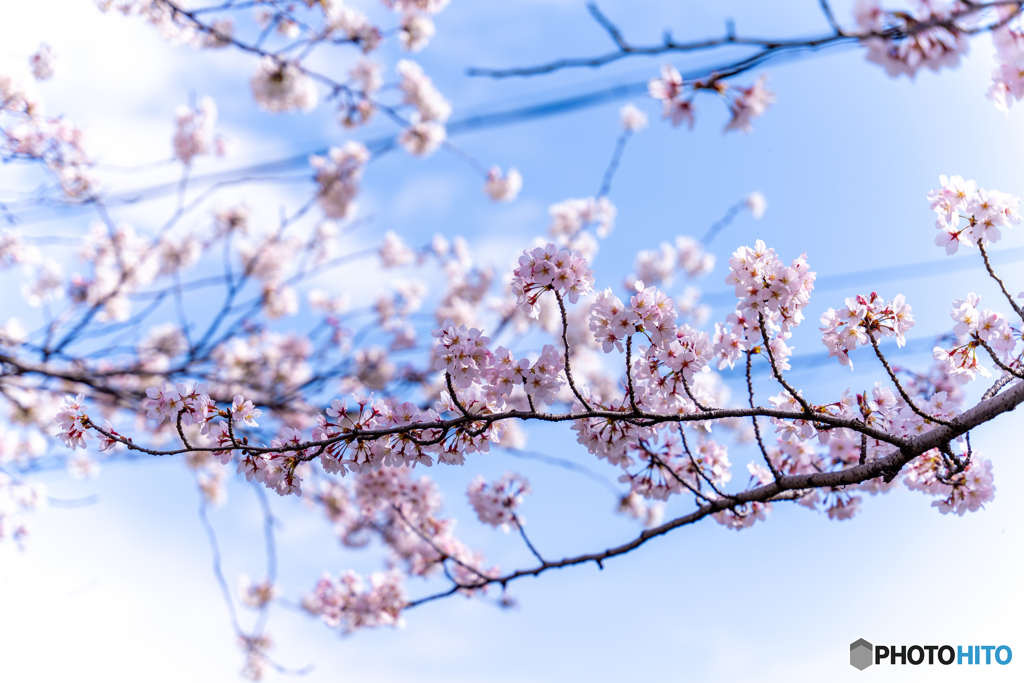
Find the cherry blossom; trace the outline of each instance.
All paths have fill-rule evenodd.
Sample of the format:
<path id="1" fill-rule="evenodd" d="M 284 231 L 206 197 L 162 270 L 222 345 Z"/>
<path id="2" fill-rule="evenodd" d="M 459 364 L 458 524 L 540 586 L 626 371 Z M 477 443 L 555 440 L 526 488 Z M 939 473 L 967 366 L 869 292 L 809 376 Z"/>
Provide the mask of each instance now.
<path id="1" fill-rule="evenodd" d="M 518 170 L 511 167 L 503 178 L 500 167 L 492 166 L 489 171 L 484 190 L 494 201 L 511 202 L 517 197 L 522 187 L 522 177 Z"/>
<path id="2" fill-rule="evenodd" d="M 873 291 L 869 296 L 860 296 L 847 298 L 846 307 L 837 311 L 831 307 L 821 316 L 822 341 L 829 350 L 829 357 L 837 357 L 841 364 L 852 366 L 848 353 L 860 345 L 869 344 L 869 337 L 877 340 L 884 336 L 894 336 L 899 346 L 906 344 L 905 333 L 915 325 L 911 310 L 902 294 L 887 303 Z"/>
<path id="3" fill-rule="evenodd" d="M 340 3 L 324 4 L 326 24 L 326 28 L 329 33 L 339 33 L 352 42 L 360 46 L 363 53 L 367 54 L 377 49 L 383 38 L 382 34 L 379 28 L 373 24 L 365 14 L 351 5 Z"/>
<path id="4" fill-rule="evenodd" d="M 1015 27 L 1007 22 L 991 31 L 996 50 L 997 67 L 992 73 L 992 84 L 988 92 L 988 98 L 993 101 L 997 109 L 1008 114 L 1010 106 L 1024 95 L 1024 35 L 1019 26 Z M 1014 17 L 999 7 L 1000 18 L 1004 22 Z"/>
<path id="5" fill-rule="evenodd" d="M 370 158 L 369 151 L 361 143 L 350 141 L 341 146 L 331 148 L 326 157 L 314 155 L 310 156 L 310 163 L 316 172 L 316 180 L 319 185 L 318 200 L 325 215 L 330 218 L 350 218 L 355 211 L 355 199 L 359 191 L 359 184 L 364 167 Z"/>
<path id="6" fill-rule="evenodd" d="M 318 100 L 315 84 L 294 62 L 279 62 L 270 57 L 263 57 L 260 62 L 256 72 L 251 78 L 251 86 L 256 103 L 264 110 L 271 113 L 279 113 L 299 110 L 307 112 L 315 108 Z"/>
<path id="7" fill-rule="evenodd" d="M 572 238 L 581 230 L 591 224 L 596 224 L 595 231 L 599 237 L 607 236 L 613 230 L 616 210 L 613 204 L 605 197 L 596 198 L 570 199 L 551 206 L 548 211 L 553 220 L 548 232 L 555 238 L 561 237 Z"/>
<path id="8" fill-rule="evenodd" d="M 557 248 L 553 243 L 546 246 L 524 251 L 519 260 L 519 266 L 515 269 L 512 289 L 517 297 L 517 305 L 526 306 L 531 318 L 539 315 L 537 302 L 542 293 L 549 290 L 564 294 L 570 302 L 576 303 L 580 296 L 590 292 L 594 281 L 591 270 L 580 253 Z"/>
<path id="9" fill-rule="evenodd" d="M 517 528 L 526 522 L 516 511 L 522 505 L 524 496 L 529 495 L 531 491 L 528 481 L 520 475 L 506 472 L 501 478 L 494 482 L 489 483 L 480 475 L 472 481 L 467 490 L 469 500 L 480 521 L 508 533 L 513 526 Z"/>
<path id="10" fill-rule="evenodd" d="M 762 75 L 754 85 L 747 88 L 737 88 L 731 106 L 732 120 L 725 126 L 725 131 L 736 130 L 748 133 L 752 131 L 752 119 L 764 115 L 769 105 L 776 101 L 776 95 L 766 88 L 767 75 Z"/>
<path id="11" fill-rule="evenodd" d="M 441 328 L 431 333 L 439 341 L 435 349 L 435 369 L 442 370 L 451 375 L 456 386 L 465 387 L 481 382 L 491 362 L 491 352 L 486 348 L 490 338 L 482 336 L 481 331 L 475 328 L 467 329 L 464 325 L 457 328 L 452 320 L 448 319 L 442 324 Z"/>
<path id="12" fill-rule="evenodd" d="M 347 632 L 362 628 L 377 628 L 383 626 L 402 626 L 401 612 L 405 604 L 404 588 L 401 576 L 396 570 L 385 572 L 374 572 L 367 580 L 351 571 L 343 574 L 336 580 L 326 576 L 318 582 L 313 592 L 303 603 L 308 612 L 319 615 L 328 626 Z"/>
<path id="13" fill-rule="evenodd" d="M 974 181 L 965 181 L 959 176 L 952 177 L 940 176 L 941 187 L 927 194 L 932 207 L 938 216 L 936 227 L 941 231 L 935 240 L 936 245 L 945 247 L 946 254 L 955 254 L 961 244 L 971 246 L 986 245 L 1001 239 L 1000 227 L 1017 225 L 1023 221 L 1017 210 L 1021 200 L 1017 197 L 997 191 L 988 191 L 978 188 Z M 960 228 L 961 218 L 967 219 L 966 225 Z"/>
<path id="14" fill-rule="evenodd" d="M 389 231 L 384 234 L 383 244 L 380 250 L 381 258 L 385 267 L 396 267 L 406 265 L 414 261 L 415 255 L 402 238 L 392 231 Z"/>
<path id="15" fill-rule="evenodd" d="M 241 602 L 247 606 L 256 609 L 262 608 L 280 595 L 280 590 L 268 580 L 257 583 L 253 582 L 248 576 L 243 574 L 239 578 L 239 587 L 238 591 Z"/>
<path id="16" fill-rule="evenodd" d="M 862 30 L 869 33 L 879 33 L 890 27 L 901 29 L 893 32 L 893 37 L 868 36 L 862 40 L 868 49 L 867 60 L 882 66 L 890 77 L 905 75 L 914 78 L 920 68 L 925 67 L 937 72 L 944 67 L 957 67 L 960 57 L 969 51 L 966 35 L 956 22 L 947 21 L 961 5 L 956 2 L 941 4 L 930 0 L 918 3 L 918 10 L 913 12 L 883 10 L 872 0 L 857 3 L 854 12 L 855 19 Z"/>
<path id="17" fill-rule="evenodd" d="M 409 128 L 403 131 L 398 140 L 404 149 L 412 155 L 426 157 L 434 153 L 444 142 L 447 136 L 444 126 L 434 121 L 420 121 L 417 114 Z"/>
<path id="18" fill-rule="evenodd" d="M 630 103 L 620 109 L 621 124 L 626 131 L 635 132 L 646 128 L 648 124 L 648 117 L 634 105 Z"/>
<path id="19" fill-rule="evenodd" d="M 685 121 L 692 130 L 694 123 L 694 111 L 690 100 L 682 99 L 684 84 L 682 77 L 676 68 L 668 64 L 661 66 L 661 78 L 651 80 L 648 85 L 649 96 L 663 103 L 663 118 L 670 119 L 674 127 Z"/>
<path id="20" fill-rule="evenodd" d="M 409 60 L 400 60 L 396 68 L 402 79 L 400 85 L 404 95 L 404 101 L 414 107 L 419 115 L 421 122 L 428 123 L 443 124 L 451 114 L 451 106 L 436 88 L 432 81 L 418 64 Z"/>
<path id="21" fill-rule="evenodd" d="M 425 48 L 435 33 L 435 27 L 433 21 L 427 16 L 418 14 L 408 13 L 402 19 L 399 36 L 403 49 L 410 51 L 417 52 Z"/>
<path id="22" fill-rule="evenodd" d="M 184 106 L 180 107 L 177 113 L 177 126 L 173 141 L 176 158 L 186 165 L 190 165 L 194 157 L 210 153 L 213 140 L 213 129 L 217 115 L 217 109 L 212 97 L 202 97 L 195 108 Z"/>
<path id="23" fill-rule="evenodd" d="M 750 211 L 752 216 L 755 220 L 761 218 L 764 214 L 767 208 L 767 202 L 763 194 L 759 192 L 753 192 L 745 196 L 744 201 L 744 206 Z"/>
<path id="24" fill-rule="evenodd" d="M 76 398 L 66 397 L 60 407 L 55 419 L 61 428 L 59 436 L 66 446 L 73 450 L 77 448 L 85 448 L 86 444 L 87 429 L 85 425 L 86 415 L 83 410 L 84 394 L 79 394 Z"/>
<path id="25" fill-rule="evenodd" d="M 51 47 L 48 44 L 42 43 L 36 53 L 30 57 L 30 63 L 33 75 L 36 80 L 43 81 L 52 78 L 55 72 L 55 67 L 56 57 Z"/>
<path id="26" fill-rule="evenodd" d="M 778 326 L 783 335 L 803 320 L 802 309 L 808 305 L 816 273 L 810 271 L 803 254 L 787 267 L 763 241 L 758 240 L 753 248 L 743 247 L 735 252 L 729 262 L 730 272 L 725 283 L 734 286 L 736 296 L 741 299 L 734 318 L 734 331 L 756 328 L 760 317 L 764 318 L 770 327 Z"/>

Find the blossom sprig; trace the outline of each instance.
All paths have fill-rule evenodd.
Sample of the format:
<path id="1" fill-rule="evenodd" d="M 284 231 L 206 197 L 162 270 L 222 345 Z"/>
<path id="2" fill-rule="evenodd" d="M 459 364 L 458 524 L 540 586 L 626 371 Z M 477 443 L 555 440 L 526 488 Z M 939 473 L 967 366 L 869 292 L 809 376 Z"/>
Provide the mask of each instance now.
<path id="1" fill-rule="evenodd" d="M 770 104 L 775 102 L 777 96 L 766 87 L 767 75 L 762 74 L 752 86 L 746 87 L 733 86 L 720 79 L 697 79 L 687 83 L 676 68 L 668 63 L 661 67 L 661 77 L 649 81 L 648 88 L 649 96 L 663 103 L 663 118 L 670 120 L 674 127 L 686 122 L 691 131 L 695 122 L 694 96 L 701 91 L 710 91 L 718 94 L 727 100 L 732 117 L 723 131 L 737 130 L 748 133 L 752 131 L 752 120 L 764 114 Z"/>
<path id="2" fill-rule="evenodd" d="M 991 32 L 996 51 L 997 68 L 992 71 L 992 83 L 987 94 L 997 109 L 1007 114 L 1013 103 L 1024 97 L 1024 33 L 1021 29 L 1019 18 L 1019 7 L 1015 9 L 1012 5 L 996 8 L 1001 24 Z M 1016 18 L 1015 25 L 1010 21 Z"/>
<path id="3" fill-rule="evenodd" d="M 971 17 L 959 17 L 965 5 L 958 2 L 941 3 L 930 1 L 918 3 L 918 9 L 912 12 L 883 9 L 877 0 L 858 0 L 854 10 L 854 17 L 858 27 L 863 33 L 862 43 L 867 46 L 867 61 L 883 66 L 890 77 L 905 75 L 913 79 L 922 67 L 936 72 L 944 67 L 953 69 L 968 51 L 967 33 Z"/>
<path id="4" fill-rule="evenodd" d="M 349 141 L 339 147 L 332 147 L 326 157 L 311 154 L 310 163 L 316 173 L 315 177 L 319 187 L 317 198 L 325 216 L 335 219 L 350 218 L 356 211 L 355 199 L 359 191 L 359 185 L 364 167 L 370 159 L 369 151 L 361 142 Z"/>
<path id="5" fill-rule="evenodd" d="M 935 358 L 946 365 L 950 374 L 962 383 L 967 383 L 977 376 L 988 377 L 992 374 L 979 362 L 979 351 L 988 352 L 996 364 L 1012 373 L 1015 369 L 1019 373 L 1021 359 L 1015 352 L 1018 340 L 1021 336 L 1020 331 L 1012 327 L 1003 315 L 990 309 L 980 307 L 981 297 L 971 292 L 966 298 L 954 300 L 950 316 L 955 323 L 953 333 L 961 341 L 948 350 L 938 346 L 932 351 Z"/>
<path id="6" fill-rule="evenodd" d="M 527 309 L 531 318 L 539 317 L 537 301 L 544 292 L 553 291 L 564 295 L 572 303 L 576 303 L 580 297 L 592 291 L 594 278 L 587 262 L 579 252 L 559 248 L 549 242 L 547 246 L 524 251 L 519 260 L 519 265 L 513 272 L 512 289 L 517 298 L 517 304 Z"/>
<path id="7" fill-rule="evenodd" d="M 729 260 L 730 271 L 724 282 L 734 287 L 735 294 L 740 301 L 735 312 L 726 319 L 732 324 L 731 334 L 738 337 L 760 337 L 760 321 L 764 319 L 769 331 L 776 330 L 784 336 L 801 323 L 804 318 L 802 311 L 808 305 L 816 274 L 808 266 L 805 253 L 795 259 L 787 266 L 777 256 L 774 249 L 770 248 L 761 240 L 757 240 L 753 248 L 745 246 L 737 250 Z M 723 339 L 722 344 L 730 346 L 730 341 Z"/>
<path id="8" fill-rule="evenodd" d="M 643 334 L 652 344 L 658 345 L 665 341 L 669 343 L 676 337 L 676 311 L 672 299 L 655 286 L 645 287 L 644 283 L 638 280 L 633 284 L 636 294 L 631 297 L 628 305 L 624 305 L 609 289 L 599 294 L 590 310 L 589 326 L 606 353 L 616 347 L 621 353 L 623 340 L 637 333 Z"/>
<path id="9" fill-rule="evenodd" d="M 837 310 L 830 308 L 821 316 L 822 341 L 829 351 L 829 357 L 837 357 L 841 365 L 853 366 L 848 354 L 858 346 L 870 344 L 870 339 L 893 336 L 901 348 L 906 342 L 905 334 L 915 325 L 911 307 L 902 294 L 887 302 L 873 291 L 868 296 L 860 295 L 846 299 L 846 307 Z"/>
<path id="10" fill-rule="evenodd" d="M 941 497 L 931 503 L 943 514 L 954 513 L 961 517 L 968 511 L 975 512 L 984 507 L 984 503 L 994 501 L 996 488 L 992 471 L 992 462 L 978 453 L 973 453 L 969 462 L 964 463 L 962 467 L 950 469 L 949 464 L 937 449 L 923 455 L 908 466 L 904 482 L 909 489 Z"/>
<path id="11" fill-rule="evenodd" d="M 523 180 L 521 173 L 515 168 L 511 168 L 503 175 L 500 166 L 492 166 L 488 171 L 487 178 L 484 188 L 485 193 L 492 199 L 499 202 L 510 202 L 515 200 L 522 188 Z"/>
<path id="12" fill-rule="evenodd" d="M 627 289 L 637 279 L 649 284 L 669 286 L 677 272 L 682 271 L 690 278 L 698 278 L 712 271 L 715 265 L 715 256 L 707 251 L 701 243 L 688 236 L 677 236 L 673 244 L 662 242 L 657 249 L 643 250 L 637 253 L 634 266 L 636 274 L 626 277 Z"/>
<path id="13" fill-rule="evenodd" d="M 528 480 L 518 474 L 506 472 L 501 478 L 493 482 L 487 482 L 483 476 L 479 476 L 470 483 L 467 489 L 467 496 L 480 521 L 508 533 L 512 527 L 518 527 L 525 523 L 525 519 L 515 511 L 523 504 L 524 497 L 532 492 Z"/>
<path id="14" fill-rule="evenodd" d="M 175 384 L 165 383 L 162 387 L 151 387 L 146 391 L 147 399 L 143 405 L 150 419 L 155 419 L 158 424 L 166 419 L 172 422 L 176 421 L 185 426 L 198 425 L 205 431 L 213 409 L 207 386 L 199 383 L 181 383 Z"/>
<path id="15" fill-rule="evenodd" d="M 935 240 L 936 245 L 944 247 L 948 255 L 955 254 L 961 244 L 974 247 L 999 241 L 1002 235 L 1000 228 L 1019 224 L 1024 220 L 1018 211 L 1020 198 L 1003 192 L 980 189 L 975 181 L 966 181 L 960 176 L 943 176 L 939 178 L 941 187 L 930 192 L 928 198 L 932 209 L 937 215 L 936 226 L 940 231 Z M 967 223 L 961 227 L 962 219 Z"/>
<path id="16" fill-rule="evenodd" d="M 75 397 L 66 397 L 60 406 L 55 420 L 60 426 L 59 438 L 64 442 L 65 446 L 73 450 L 77 448 L 85 448 L 88 428 L 88 417 L 83 408 L 85 399 L 84 394 L 79 394 Z"/>
<path id="17" fill-rule="evenodd" d="M 336 580 L 327 575 L 318 582 L 313 592 L 303 601 L 303 607 L 309 612 L 320 616 L 329 627 L 348 632 L 360 629 L 402 625 L 401 613 L 406 604 L 404 582 L 400 572 L 392 570 L 387 572 L 375 572 L 366 579 L 352 571 L 345 572 Z"/>
<path id="18" fill-rule="evenodd" d="M 189 167 L 195 157 L 208 154 L 212 151 L 218 151 L 222 156 L 224 149 L 223 145 L 215 146 L 215 138 L 213 132 L 217 116 L 217 106 L 211 97 L 207 96 L 200 99 L 195 107 L 187 106 L 180 107 L 176 113 L 176 128 L 173 140 L 173 145 L 176 158 Z"/>

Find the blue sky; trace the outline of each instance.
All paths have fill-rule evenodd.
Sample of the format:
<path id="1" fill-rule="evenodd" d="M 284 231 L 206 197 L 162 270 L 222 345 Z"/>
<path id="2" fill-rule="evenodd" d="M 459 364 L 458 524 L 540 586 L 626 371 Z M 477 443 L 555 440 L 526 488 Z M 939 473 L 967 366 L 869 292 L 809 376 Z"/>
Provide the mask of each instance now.
<path id="1" fill-rule="evenodd" d="M 1009 644 L 1024 658 L 1019 552 L 1024 531 L 1015 501 L 1024 497 L 1018 415 L 977 430 L 974 445 L 993 460 L 998 489 L 995 502 L 964 518 L 938 515 L 925 495 L 904 491 L 868 499 L 854 522 L 830 522 L 822 515 L 778 504 L 769 522 L 737 534 L 711 522 L 676 531 L 615 562 L 555 572 L 514 586 L 521 607 L 504 612 L 483 601 L 449 600 L 412 610 L 403 631 L 382 630 L 341 638 L 303 615 L 277 608 L 270 623 L 275 659 L 289 666 L 316 665 L 306 681 L 391 681 L 740 680 L 838 680 L 867 675 L 894 680 L 964 680 L 955 667 L 857 672 L 846 664 L 848 644 L 861 636 L 875 643 Z M 710 97 L 700 98 L 694 132 L 661 123 L 655 101 L 633 98 L 652 120 L 629 144 L 611 192 L 619 220 L 593 263 L 599 286 L 618 286 L 637 251 L 681 235 L 699 236 L 731 205 L 754 189 L 765 193 L 770 207 L 760 222 L 743 213 L 712 244 L 720 267 L 699 284 L 708 292 L 723 291 L 724 262 L 735 247 L 762 238 L 788 259 L 803 252 L 821 276 L 941 260 L 925 195 L 943 173 L 973 178 L 983 187 L 1024 194 L 1024 129 L 1019 108 L 1004 117 L 984 97 L 993 63 L 991 42 L 983 36 L 959 69 L 893 81 L 852 48 L 766 67 L 778 101 L 748 134 L 721 135 L 728 113 Z M 96 506 L 39 514 L 32 546 L 24 554 L 0 553 L 0 648 L 10 680 L 232 680 L 242 663 L 209 564 L 209 551 L 196 515 L 197 495 L 181 462 L 108 465 L 98 481 L 82 483 L 49 474 L 54 496 L 98 495 Z M 12 10 L 0 36 L 5 51 L 26 54 L 46 39 L 64 56 L 63 70 L 44 90 L 52 111 L 64 111 L 86 126 L 112 163 L 132 164 L 169 156 L 174 108 L 194 92 L 218 99 L 222 130 L 242 140 L 237 165 L 319 150 L 346 139 L 329 110 L 277 118 L 256 111 L 248 93 L 249 57 L 169 47 L 137 21 L 101 16 L 87 0 L 46 0 Z M 484 162 L 520 168 L 525 190 L 514 204 L 497 206 L 483 197 L 480 178 L 451 155 L 423 161 L 392 153 L 366 170 L 364 207 L 378 217 L 372 232 L 391 229 L 420 244 L 436 232 L 467 237 L 474 249 L 501 269 L 546 228 L 549 203 L 595 194 L 617 136 L 620 101 L 561 116 L 460 136 L 455 142 Z M 438 18 L 438 38 L 417 58 L 455 107 L 455 119 L 653 78 L 662 59 L 628 61 L 599 70 L 566 72 L 545 78 L 498 82 L 465 77 L 465 67 L 526 64 L 611 48 L 578 1 L 484 3 L 456 0 Z M 463 493 L 470 478 L 514 469 L 530 477 L 535 492 L 524 508 L 533 541 L 550 556 L 608 547 L 638 533 L 634 523 L 609 513 L 615 501 L 600 484 L 558 468 L 493 452 L 456 469 L 434 469 L 462 538 L 507 568 L 530 562 L 517 540 L 476 524 Z M 742 34 L 793 35 L 827 30 L 814 1 L 777 3 L 601 2 L 630 39 L 655 42 L 667 26 L 681 39 L 717 35 L 729 16 Z M 818 290 L 795 342 L 797 354 L 825 354 L 814 324 L 819 313 L 857 292 L 905 293 L 918 321 L 910 337 L 923 339 L 948 329 L 950 301 L 974 290 L 994 305 L 997 292 L 978 269 L 948 274 L 935 266 L 932 276 L 880 282 L 861 276 L 853 288 Z M 327 526 L 290 501 L 273 501 L 281 522 L 281 587 L 293 598 L 311 586 L 322 572 L 378 567 L 380 556 L 341 550 Z M 226 508 L 213 513 L 232 587 L 239 572 L 258 576 L 263 563 L 259 511 L 251 489 L 235 482 Z M 794 372 L 793 379 L 814 400 L 836 397 L 846 385 L 862 391 L 882 376 L 864 353 L 854 355 L 857 375 L 835 364 Z M 576 445 L 569 430 L 532 428 L 529 447 L 615 474 Z M 317 284 L 361 292 L 387 282 L 374 268 L 356 267 Z M 46 222 L 45 229 L 75 234 L 88 220 L 77 214 Z M 298 205 L 309 186 L 277 190 L 265 201 Z M 122 212 L 143 227 L 162 209 L 156 202 Z M 980 670 L 976 680 L 1009 680 L 1019 663 Z M 928 367 L 931 353 L 899 356 L 899 363 Z M 1004 266 L 1014 292 L 1023 287 L 1018 265 Z M 732 455 L 737 480 L 750 454 L 738 448 Z M 1024 245 L 1020 227 L 1001 243 L 1002 250 Z M 140 58 L 126 61 L 114 46 L 124 45 Z M 374 238 L 359 234 L 354 248 Z"/>

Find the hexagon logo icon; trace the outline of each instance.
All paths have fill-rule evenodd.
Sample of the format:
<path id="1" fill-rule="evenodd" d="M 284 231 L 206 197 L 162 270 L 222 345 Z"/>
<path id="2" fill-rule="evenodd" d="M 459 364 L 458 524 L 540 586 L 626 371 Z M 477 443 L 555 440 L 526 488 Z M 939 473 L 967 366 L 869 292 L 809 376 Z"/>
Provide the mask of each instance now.
<path id="1" fill-rule="evenodd" d="M 862 671 L 873 664 L 873 644 L 862 638 L 850 644 L 850 664 L 856 668 Z"/>

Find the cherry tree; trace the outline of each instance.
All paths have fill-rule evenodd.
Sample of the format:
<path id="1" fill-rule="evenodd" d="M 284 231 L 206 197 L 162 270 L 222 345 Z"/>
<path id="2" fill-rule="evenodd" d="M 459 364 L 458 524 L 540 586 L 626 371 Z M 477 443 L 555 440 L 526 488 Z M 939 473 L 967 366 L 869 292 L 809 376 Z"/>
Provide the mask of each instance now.
<path id="1" fill-rule="evenodd" d="M 910 9 L 858 0 L 846 18 L 821 1 L 822 32 L 794 37 L 752 38 L 729 24 L 722 36 L 636 44 L 595 4 L 587 9 L 612 51 L 524 66 L 468 69 L 470 77 L 534 80 L 637 58 L 658 58 L 641 93 L 621 109 L 609 165 L 593 172 L 597 193 L 553 203 L 546 232 L 494 264 L 475 256 L 466 239 L 440 233 L 420 243 L 383 225 L 373 247 L 351 250 L 348 235 L 375 219 L 359 207 L 363 187 L 383 157 L 452 155 L 494 203 L 515 202 L 530 180 L 513 167 L 502 168 L 450 140 L 461 129 L 503 125 L 502 114 L 463 119 L 414 55 L 445 36 L 434 27 L 448 0 L 389 0 L 364 6 L 332 0 L 191 2 L 171 0 L 97 0 L 100 11 L 132 17 L 138 28 L 217 60 L 225 51 L 247 56 L 250 70 L 239 75 L 260 111 L 280 115 L 330 109 L 342 141 L 310 157 L 301 178 L 288 178 L 255 168 L 203 176 L 196 160 L 231 156 L 240 143 L 219 132 L 217 97 L 197 96 L 169 114 L 173 159 L 155 162 L 178 173 L 178 182 L 119 194 L 110 190 L 111 176 L 71 120 L 48 112 L 36 84 L 60 76 L 59 45 L 0 66 L 0 157 L 39 173 L 40 186 L 3 197 L 0 265 L 19 277 L 20 296 L 39 314 L 25 320 L 4 316 L 0 330 L 0 389 L 5 417 L 0 444 L 0 541 L 22 542 L 47 494 L 37 475 L 55 467 L 86 478 L 106 463 L 173 457 L 190 469 L 202 498 L 201 518 L 217 558 L 221 553 L 206 510 L 225 504 L 228 481 L 248 481 L 258 490 L 267 530 L 268 572 L 256 578 L 216 575 L 244 655 L 243 674 L 258 681 L 269 668 L 290 671 L 270 655 L 269 606 L 286 602 L 341 633 L 403 624 L 434 601 L 461 596 L 513 605 L 516 583 L 561 569 L 608 563 L 682 527 L 704 522 L 739 531 L 770 521 L 775 508 L 790 502 L 838 521 L 854 519 L 870 495 L 926 494 L 938 514 L 975 514 L 996 497 L 997 458 L 973 449 L 970 436 L 1024 403 L 1021 284 L 994 264 L 993 246 L 1022 221 L 1016 188 L 987 188 L 941 168 L 928 196 L 906 198 L 937 229 L 932 249 L 975 257 L 1002 296 L 969 293 L 949 303 L 949 320 L 915 320 L 914 303 L 898 292 L 851 291 L 838 300 L 818 301 L 813 256 L 776 251 L 769 240 L 736 246 L 723 269 L 709 247 L 738 216 L 761 219 L 768 202 L 760 192 L 747 193 L 710 228 L 637 249 L 632 274 L 601 273 L 596 254 L 621 217 L 612 199 L 612 184 L 631 140 L 650 126 L 678 127 L 678 135 L 707 135 L 706 107 L 725 106 L 727 135 L 752 134 L 779 98 L 763 68 L 776 58 L 850 44 L 894 78 L 956 67 L 978 35 L 991 35 L 998 63 L 986 95 L 1004 113 L 1024 94 L 1024 32 L 1021 2 L 919 2 Z M 612 474 L 620 513 L 636 520 L 638 532 L 616 544 L 570 555 L 532 542 L 526 519 L 535 484 L 512 470 L 494 481 L 478 475 L 465 491 L 441 491 L 429 468 L 471 467 L 500 452 L 523 452 L 531 426 L 545 423 L 568 431 L 592 469 Z M 344 567 L 321 567 L 298 595 L 277 585 L 272 507 L 279 497 L 300 499 L 349 548 L 382 548 L 380 569 L 361 574 Z M 832 363 L 869 373 L 873 386 L 824 398 L 793 380 L 794 334 L 810 327 Z M 480 523 L 503 531 L 533 558 L 523 566 L 502 569 L 456 534 L 444 497 L 465 497 Z M 87 211 L 96 220 L 59 255 L 31 232 L 30 211 L 41 206 Z M 216 204 L 224 188 L 300 182 L 306 199 L 276 216 L 260 215 L 246 203 Z M 695 288 L 672 296 L 673 282 L 703 278 L 724 282 L 733 294 L 728 313 L 716 319 Z M 915 325 L 936 336 L 931 364 L 906 369 L 892 360 Z M 396 274 L 388 288 L 368 296 L 344 278 L 356 261 Z M 174 210 L 137 226 L 122 218 L 136 203 L 170 192 Z M 327 272 L 358 295 L 315 288 L 310 283 Z M 413 264 L 432 275 L 437 288 L 396 275 Z M 359 131 L 384 121 L 388 135 L 369 140 Z M 710 68 L 702 58 L 724 48 L 734 51 Z M 743 396 L 731 396 L 724 377 L 739 377 Z M 255 621 L 239 618 L 236 602 L 256 612 Z M 732 460 L 755 457 L 736 472 Z"/>

